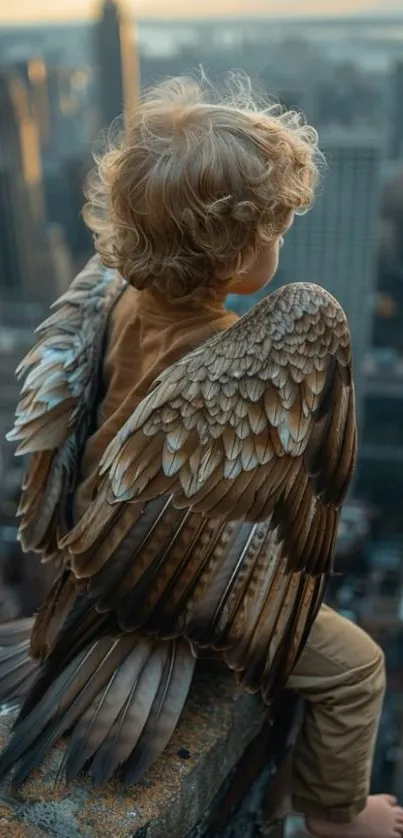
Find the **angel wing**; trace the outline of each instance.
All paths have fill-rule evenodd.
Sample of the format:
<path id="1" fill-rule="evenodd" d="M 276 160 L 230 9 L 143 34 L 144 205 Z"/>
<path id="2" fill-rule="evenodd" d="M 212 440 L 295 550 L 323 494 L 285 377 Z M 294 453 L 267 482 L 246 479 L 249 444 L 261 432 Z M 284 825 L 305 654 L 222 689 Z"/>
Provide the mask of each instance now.
<path id="1" fill-rule="evenodd" d="M 269 701 L 274 681 L 283 684 L 299 653 L 323 595 L 324 580 L 331 571 L 339 511 L 352 475 L 357 450 L 349 329 L 343 310 L 330 294 L 318 286 L 300 283 L 286 286 L 264 300 L 226 332 L 218 334 L 165 371 L 106 450 L 101 466 L 101 481 L 98 496 L 77 526 L 64 540 L 76 578 L 87 578 L 87 589 L 100 611 L 114 611 L 123 630 L 145 629 L 167 636 L 182 633 L 201 645 L 219 649 L 249 689 L 261 688 Z"/>
<path id="2" fill-rule="evenodd" d="M 68 527 L 68 497 L 74 487 L 78 459 L 89 429 L 94 420 L 102 357 L 102 348 L 108 314 L 126 284 L 120 277 L 104 270 L 98 256 L 94 256 L 74 280 L 67 292 L 54 303 L 52 315 L 38 327 L 39 340 L 17 368 L 17 376 L 25 378 L 13 428 L 7 436 L 8 440 L 18 443 L 16 454 L 30 456 L 23 483 L 19 511 L 20 518 L 19 537 L 24 550 L 40 552 L 45 559 L 57 554 L 57 539 Z"/>
<path id="3" fill-rule="evenodd" d="M 222 335 L 218 335 L 165 371 L 150 394 L 144 399 L 108 448 L 101 463 L 101 474 L 107 474 L 110 485 L 109 501 L 147 500 L 171 493 L 178 508 L 188 507 L 214 518 L 223 516 L 228 520 L 266 520 L 281 497 L 286 498 L 292 485 L 303 475 L 313 488 L 315 499 L 339 506 L 349 481 L 355 450 L 355 421 L 349 331 L 345 315 L 338 303 L 326 290 L 313 285 L 300 283 L 286 286 L 264 300 L 251 312 Z"/>
<path id="4" fill-rule="evenodd" d="M 193 675 L 194 662 L 190 648 L 209 647 L 219 651 L 247 689 L 260 691 L 268 704 L 278 697 L 296 660 L 322 599 L 324 582 L 331 569 L 339 510 L 354 468 L 356 440 L 349 334 L 345 315 L 333 297 L 316 285 L 289 285 L 269 297 L 227 331 L 217 335 L 165 371 L 106 450 L 97 495 L 82 519 L 59 543 L 67 565 L 34 628 L 34 647 L 48 646 L 42 666 L 26 698 L 11 741 L 0 758 L 0 777 L 18 763 L 13 785 L 19 785 L 61 733 L 72 728 L 65 772 L 70 779 L 91 762 L 95 782 L 103 782 L 123 763 L 128 781 L 135 780 L 161 751 L 175 727 Z M 23 437 L 32 446 L 42 421 Z M 31 536 L 30 542 L 38 545 L 46 539 Z M 69 437 L 55 437 L 58 447 Z M 46 442 L 40 435 L 40 452 Z"/>

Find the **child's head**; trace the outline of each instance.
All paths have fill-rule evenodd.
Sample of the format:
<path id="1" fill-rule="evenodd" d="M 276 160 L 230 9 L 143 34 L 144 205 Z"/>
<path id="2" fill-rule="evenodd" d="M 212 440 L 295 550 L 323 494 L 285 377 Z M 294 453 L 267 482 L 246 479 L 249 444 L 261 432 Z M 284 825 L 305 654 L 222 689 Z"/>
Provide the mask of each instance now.
<path id="1" fill-rule="evenodd" d="M 148 91 L 130 118 L 118 146 L 98 159 L 97 170 L 88 185 L 85 218 L 95 234 L 96 246 L 105 265 L 116 268 L 134 287 L 158 289 L 171 300 L 204 295 L 222 296 L 229 291 L 244 293 L 255 291 L 269 280 L 277 268 L 279 243 L 295 214 L 311 208 L 317 177 L 317 134 L 297 113 L 282 113 L 277 106 L 259 110 L 251 97 L 249 82 L 236 81 L 236 96 L 218 99 L 208 87 L 188 79 L 173 79 Z"/>

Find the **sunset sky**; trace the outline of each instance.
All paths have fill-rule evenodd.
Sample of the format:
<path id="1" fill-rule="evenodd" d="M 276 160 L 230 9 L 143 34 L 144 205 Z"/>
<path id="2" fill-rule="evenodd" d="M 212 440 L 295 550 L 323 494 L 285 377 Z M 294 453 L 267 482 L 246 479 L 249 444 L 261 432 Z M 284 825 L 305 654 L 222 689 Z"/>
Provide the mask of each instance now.
<path id="1" fill-rule="evenodd" d="M 243 15 L 247 16 L 268 14 L 279 17 L 319 15 L 349 15 L 357 13 L 398 12 L 402 8 L 400 0 L 329 0 L 325 3 L 321 0 L 288 0 L 286 5 L 283 0 L 192 0 L 186 3 L 182 0 L 126 0 L 126 5 L 132 9 L 134 15 L 141 17 L 167 18 L 171 17 L 184 18 L 235 15 Z M 21 23 L 85 19 L 92 15 L 99 5 L 98 0 L 11 0 L 0 0 L 0 23 Z"/>

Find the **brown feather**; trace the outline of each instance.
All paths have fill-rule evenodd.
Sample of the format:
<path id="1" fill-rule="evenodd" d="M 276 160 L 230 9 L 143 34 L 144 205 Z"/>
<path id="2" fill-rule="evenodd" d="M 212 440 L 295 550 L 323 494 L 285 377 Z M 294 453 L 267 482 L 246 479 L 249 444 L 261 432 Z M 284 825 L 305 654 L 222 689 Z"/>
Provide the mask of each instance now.
<path id="1" fill-rule="evenodd" d="M 34 619 L 29 618 L 6 623 L 0 625 L 0 702 L 20 700 L 24 698 L 30 687 L 34 678 L 37 666 L 30 656 L 30 635 Z"/>
<path id="2" fill-rule="evenodd" d="M 74 604 L 77 596 L 77 588 L 69 571 L 63 569 L 55 580 L 45 601 L 36 614 L 30 639 L 31 645 L 31 653 L 34 659 L 42 661 L 46 658 L 48 652 L 53 646 L 67 616 Z"/>
<path id="3" fill-rule="evenodd" d="M 74 727 L 68 747 L 65 769 L 66 773 L 66 779 L 71 782 L 83 768 L 88 760 L 92 758 L 109 735 L 117 718 L 137 684 L 138 679 L 146 664 L 151 651 L 152 645 L 151 641 L 143 640 L 139 643 L 135 643 L 133 649 L 119 667 L 115 669 L 105 687 L 100 693 L 97 701 L 93 702 L 81 716 Z"/>
<path id="4" fill-rule="evenodd" d="M 187 643 L 180 641 L 172 641 L 166 652 L 164 671 L 147 720 L 140 737 L 125 767 L 125 781 L 132 784 L 137 783 L 144 773 L 155 761 L 163 751 L 168 743 L 177 724 L 189 690 L 193 676 L 195 664 L 195 659 Z"/>
<path id="5" fill-rule="evenodd" d="M 0 624 L 0 647 L 14 646 L 29 640 L 34 622 L 34 618 L 26 618 L 24 619 L 19 619 L 14 621 L 6 622 Z"/>

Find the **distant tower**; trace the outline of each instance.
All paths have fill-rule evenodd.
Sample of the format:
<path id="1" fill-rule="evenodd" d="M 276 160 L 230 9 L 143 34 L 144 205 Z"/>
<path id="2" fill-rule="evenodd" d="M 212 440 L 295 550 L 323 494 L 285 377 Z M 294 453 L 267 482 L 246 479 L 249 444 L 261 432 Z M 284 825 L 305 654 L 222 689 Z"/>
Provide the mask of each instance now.
<path id="1" fill-rule="evenodd" d="M 95 60 L 98 77 L 100 127 L 104 128 L 109 126 L 113 120 L 124 112 L 129 113 L 135 105 L 138 96 L 139 78 L 137 52 L 134 42 L 134 27 L 130 15 L 118 4 L 117 0 L 104 0 L 100 18 L 95 27 Z"/>
<path id="2" fill-rule="evenodd" d="M 18 74 L 11 71 L 0 73 L 0 285 L 0 295 L 4 303 L 14 301 L 20 312 L 23 302 L 47 303 L 52 291 L 50 284 L 50 265 L 45 220 L 38 131 L 25 87 Z"/>

